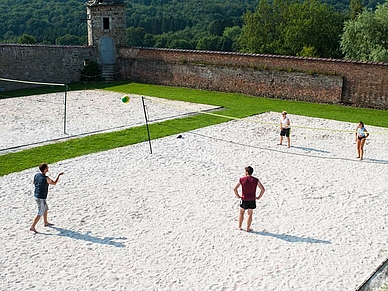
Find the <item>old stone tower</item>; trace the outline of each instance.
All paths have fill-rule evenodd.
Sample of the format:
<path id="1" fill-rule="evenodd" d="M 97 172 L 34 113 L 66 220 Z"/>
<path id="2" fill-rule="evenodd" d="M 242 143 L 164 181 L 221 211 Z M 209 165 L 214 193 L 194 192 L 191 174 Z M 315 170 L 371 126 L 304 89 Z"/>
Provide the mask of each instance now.
<path id="1" fill-rule="evenodd" d="M 107 81 L 113 81 L 115 76 L 115 67 L 117 56 L 117 47 L 124 46 L 126 45 L 126 12 L 124 0 L 89 0 L 86 4 L 87 10 L 88 46 L 98 47 L 98 63 L 101 64 L 103 79 Z"/>

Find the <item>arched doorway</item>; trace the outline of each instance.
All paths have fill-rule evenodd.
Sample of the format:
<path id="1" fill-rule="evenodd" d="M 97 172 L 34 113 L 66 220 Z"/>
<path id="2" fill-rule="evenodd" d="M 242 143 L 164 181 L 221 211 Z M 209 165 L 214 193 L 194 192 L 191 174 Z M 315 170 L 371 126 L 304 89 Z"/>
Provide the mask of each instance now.
<path id="1" fill-rule="evenodd" d="M 115 64 L 116 60 L 115 44 L 112 38 L 108 36 L 104 36 L 100 38 L 99 43 L 99 48 L 101 60 L 101 65 L 108 64 Z"/>

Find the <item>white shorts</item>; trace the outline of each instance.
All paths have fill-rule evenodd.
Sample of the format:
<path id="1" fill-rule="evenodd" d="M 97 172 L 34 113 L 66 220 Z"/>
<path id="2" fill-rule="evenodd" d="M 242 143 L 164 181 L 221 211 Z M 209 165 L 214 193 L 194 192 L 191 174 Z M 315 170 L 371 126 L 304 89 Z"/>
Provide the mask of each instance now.
<path id="1" fill-rule="evenodd" d="M 42 199 L 34 197 L 36 202 L 37 202 L 38 206 L 38 216 L 42 216 L 44 213 L 44 212 L 48 210 L 48 206 L 46 202 L 46 199 Z"/>

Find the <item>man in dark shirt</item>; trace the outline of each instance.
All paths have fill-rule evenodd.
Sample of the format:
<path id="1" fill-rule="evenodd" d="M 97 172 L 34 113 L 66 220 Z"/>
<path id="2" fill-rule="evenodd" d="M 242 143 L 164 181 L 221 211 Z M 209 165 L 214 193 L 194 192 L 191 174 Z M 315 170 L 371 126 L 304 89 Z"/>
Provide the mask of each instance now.
<path id="1" fill-rule="evenodd" d="M 253 172 L 253 168 L 249 166 L 245 168 L 245 177 L 240 178 L 238 183 L 234 188 L 234 192 L 237 198 L 241 199 L 240 209 L 238 221 L 238 228 L 242 231 L 242 225 L 244 218 L 245 210 L 249 211 L 248 212 L 248 216 L 247 225 L 246 231 L 249 232 L 253 230 L 250 228 L 252 221 L 252 217 L 253 211 L 256 207 L 256 200 L 259 200 L 263 195 L 265 191 L 265 188 L 257 178 L 252 176 Z M 261 190 L 259 195 L 260 196 L 256 197 L 256 189 L 257 187 Z M 242 185 L 242 195 L 240 196 L 238 192 L 238 188 Z"/>
<path id="2" fill-rule="evenodd" d="M 48 171 L 48 166 L 45 162 L 38 166 L 41 173 L 36 173 L 34 177 L 34 181 L 33 182 L 35 187 L 34 194 L 34 198 L 38 205 L 38 214 L 35 218 L 31 227 L 30 226 L 30 230 L 37 234 L 36 226 L 42 215 L 44 220 L 44 226 L 50 226 L 54 224 L 49 223 L 47 217 L 48 206 L 46 202 L 48 191 L 49 184 L 56 185 L 58 181 L 60 176 L 63 175 L 63 172 L 59 173 L 55 181 L 50 178 L 46 175 Z"/>

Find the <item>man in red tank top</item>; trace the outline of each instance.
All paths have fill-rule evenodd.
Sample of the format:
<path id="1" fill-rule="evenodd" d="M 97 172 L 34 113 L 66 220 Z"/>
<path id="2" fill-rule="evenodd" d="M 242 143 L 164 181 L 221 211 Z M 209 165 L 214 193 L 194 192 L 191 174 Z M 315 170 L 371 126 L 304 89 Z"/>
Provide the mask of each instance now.
<path id="1" fill-rule="evenodd" d="M 263 195 L 265 191 L 265 188 L 257 178 L 252 176 L 253 172 L 253 168 L 249 166 L 245 168 L 245 176 L 239 179 L 239 181 L 234 188 L 234 192 L 237 198 L 241 199 L 240 210 L 238 220 L 238 228 L 242 231 L 242 224 L 244 219 L 245 211 L 248 210 L 248 215 L 247 226 L 246 231 L 249 232 L 253 230 L 250 228 L 252 221 L 253 209 L 257 208 L 256 207 L 256 200 L 259 200 Z M 260 194 L 256 198 L 256 190 L 257 186 L 260 190 Z M 242 189 L 242 195 L 239 194 L 238 190 L 241 185 Z"/>

